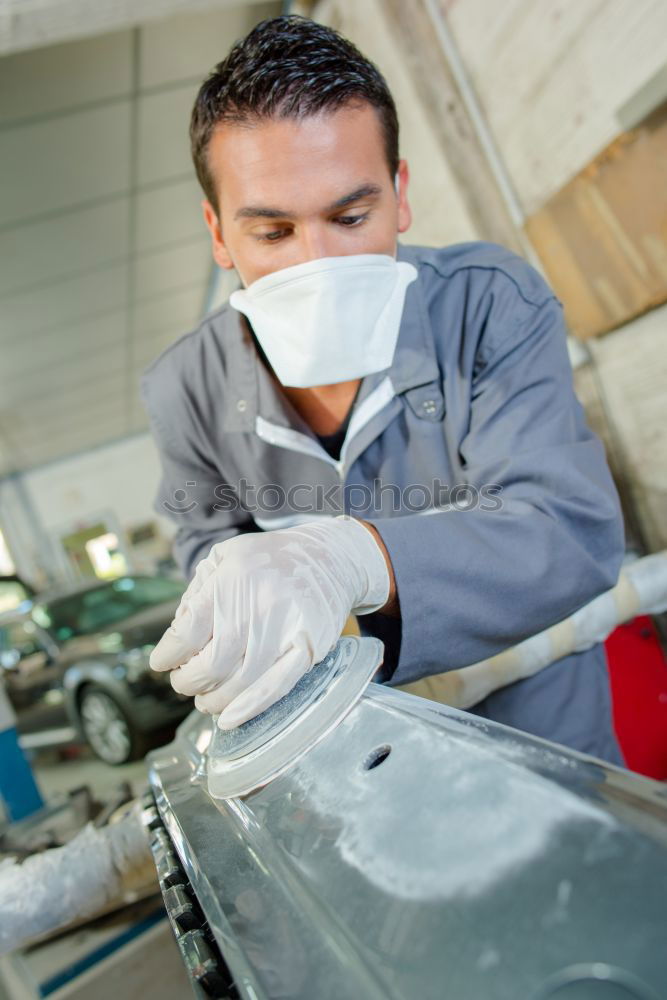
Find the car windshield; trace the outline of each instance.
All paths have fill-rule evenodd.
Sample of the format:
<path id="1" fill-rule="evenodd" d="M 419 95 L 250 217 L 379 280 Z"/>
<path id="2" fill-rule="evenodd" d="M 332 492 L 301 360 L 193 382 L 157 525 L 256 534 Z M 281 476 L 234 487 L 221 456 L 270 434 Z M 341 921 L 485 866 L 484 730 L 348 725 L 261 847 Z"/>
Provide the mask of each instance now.
<path id="1" fill-rule="evenodd" d="M 177 601 L 183 593 L 184 585 L 168 578 L 153 577 L 125 576 L 85 591 L 35 606 L 33 616 L 39 625 L 50 630 L 57 640 L 64 641 L 75 636 L 90 634 L 113 625 L 143 610 L 162 603 Z"/>

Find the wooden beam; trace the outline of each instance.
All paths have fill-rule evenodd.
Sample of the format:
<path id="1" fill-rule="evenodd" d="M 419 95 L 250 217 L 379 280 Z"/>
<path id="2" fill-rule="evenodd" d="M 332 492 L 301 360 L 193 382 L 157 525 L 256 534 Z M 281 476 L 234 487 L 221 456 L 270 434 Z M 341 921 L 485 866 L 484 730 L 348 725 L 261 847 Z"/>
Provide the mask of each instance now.
<path id="1" fill-rule="evenodd" d="M 481 238 L 501 244 L 522 254 L 526 253 L 521 236 L 511 218 L 470 117 L 458 85 L 434 30 L 433 23 L 424 0 L 384 0 L 383 5 L 390 30 L 394 33 L 399 49 L 412 76 L 433 130 L 457 182 L 471 218 Z"/>

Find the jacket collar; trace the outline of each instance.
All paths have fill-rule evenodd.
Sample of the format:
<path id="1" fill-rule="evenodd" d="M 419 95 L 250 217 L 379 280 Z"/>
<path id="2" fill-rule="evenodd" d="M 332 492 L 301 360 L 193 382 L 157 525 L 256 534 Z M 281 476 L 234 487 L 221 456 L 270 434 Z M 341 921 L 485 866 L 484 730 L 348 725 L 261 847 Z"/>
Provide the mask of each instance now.
<path id="1" fill-rule="evenodd" d="M 435 353 L 434 339 L 426 306 L 422 271 L 420 265 L 417 247 L 405 247 L 399 244 L 397 259 L 413 264 L 418 272 L 418 279 L 408 287 L 398 340 L 392 364 L 388 372 L 397 395 L 412 389 L 439 379 L 439 369 Z"/>

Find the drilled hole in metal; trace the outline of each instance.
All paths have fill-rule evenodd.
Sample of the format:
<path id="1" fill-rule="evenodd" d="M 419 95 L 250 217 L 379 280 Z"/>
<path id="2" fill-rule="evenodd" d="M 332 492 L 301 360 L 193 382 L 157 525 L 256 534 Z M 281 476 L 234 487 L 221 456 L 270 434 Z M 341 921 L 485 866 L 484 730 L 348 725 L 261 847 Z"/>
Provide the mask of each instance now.
<path id="1" fill-rule="evenodd" d="M 373 769 L 383 763 L 388 757 L 391 752 L 391 747 L 388 745 L 384 745 L 374 749 L 366 758 L 363 765 L 364 769 L 367 770 Z"/>

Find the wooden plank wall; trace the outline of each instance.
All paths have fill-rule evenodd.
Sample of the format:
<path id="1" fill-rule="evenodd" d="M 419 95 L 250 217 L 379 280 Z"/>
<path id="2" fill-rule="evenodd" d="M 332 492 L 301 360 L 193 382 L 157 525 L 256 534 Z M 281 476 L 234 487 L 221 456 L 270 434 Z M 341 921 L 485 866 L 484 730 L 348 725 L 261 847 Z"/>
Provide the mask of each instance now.
<path id="1" fill-rule="evenodd" d="M 634 507 L 643 541 L 649 550 L 667 549 L 667 434 L 665 428 L 667 413 L 667 351 L 664 347 L 667 330 L 667 305 L 662 305 L 611 334 L 588 341 L 594 364 L 584 366 L 575 372 L 575 386 L 592 428 L 603 438 L 614 474 L 624 496 Z M 629 523 L 630 534 L 634 525 Z"/>
<path id="2" fill-rule="evenodd" d="M 622 132 L 616 112 L 667 62 L 667 2 L 661 0 L 474 0 L 439 0 L 527 216 L 535 213 Z"/>
<path id="3" fill-rule="evenodd" d="M 642 125 L 618 138 L 542 208 L 527 220 L 527 231 L 542 261 L 552 285 L 564 304 L 570 328 L 578 337 L 587 338 L 617 327 L 667 300 L 667 110 L 667 105 Z"/>

